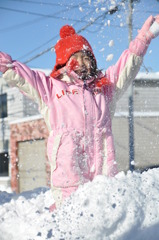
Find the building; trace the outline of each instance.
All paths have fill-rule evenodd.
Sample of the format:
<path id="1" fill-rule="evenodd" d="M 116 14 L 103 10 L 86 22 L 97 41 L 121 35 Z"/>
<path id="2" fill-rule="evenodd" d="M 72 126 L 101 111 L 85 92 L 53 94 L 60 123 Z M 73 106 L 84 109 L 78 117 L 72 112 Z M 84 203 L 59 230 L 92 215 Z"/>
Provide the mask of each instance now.
<path id="1" fill-rule="evenodd" d="M 46 126 L 43 119 L 39 114 L 37 105 L 23 95 L 15 88 L 8 88 L 2 78 L 0 81 L 1 92 L 0 97 L 1 128 L 0 135 L 0 183 L 8 185 L 11 183 L 12 189 L 17 192 L 21 192 L 26 190 L 30 190 L 37 187 L 49 185 L 50 168 L 48 163 L 46 145 L 48 134 Z M 134 158 L 133 165 L 134 169 L 140 169 L 141 171 L 151 167 L 155 167 L 159 166 L 159 110 L 158 101 L 159 103 L 159 73 L 139 73 L 134 81 L 133 86 L 134 112 Z M 132 88 L 130 87 L 117 104 L 116 112 L 113 121 L 113 130 L 115 141 L 116 153 L 119 170 L 126 172 L 129 168 L 129 112 L 128 99 Z M 47 74 L 49 74 L 50 70 L 43 70 Z"/>
<path id="2" fill-rule="evenodd" d="M 139 73 L 134 81 L 133 85 L 134 113 L 134 169 L 138 169 L 142 171 L 146 169 L 159 166 L 159 104 L 158 106 L 159 98 L 159 72 L 155 73 Z M 130 87 L 128 90 L 119 101 L 117 105 L 116 112 L 113 122 L 113 130 L 115 138 L 116 152 L 117 160 L 120 170 L 129 170 L 129 123 L 128 119 L 129 113 L 128 100 L 130 91 Z"/>

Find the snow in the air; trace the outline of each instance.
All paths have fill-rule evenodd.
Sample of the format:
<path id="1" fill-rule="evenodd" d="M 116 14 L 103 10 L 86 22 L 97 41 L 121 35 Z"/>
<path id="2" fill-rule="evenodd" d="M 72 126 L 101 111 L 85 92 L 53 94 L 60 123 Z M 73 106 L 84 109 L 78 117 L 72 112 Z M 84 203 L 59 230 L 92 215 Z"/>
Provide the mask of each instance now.
<path id="1" fill-rule="evenodd" d="M 122 171 L 114 178 L 108 178 L 104 176 L 98 176 L 91 182 L 89 182 L 82 186 L 67 200 L 64 203 L 60 209 L 52 213 L 49 212 L 49 205 L 53 202 L 51 190 L 47 188 L 41 188 L 19 194 L 9 193 L 3 189 L 0 193 L 0 240 L 43 240 L 47 239 L 60 240 L 68 239 L 73 240 L 77 239 L 94 240 L 159 240 L 159 169 L 152 169 L 147 172 L 139 173 L 135 172 L 133 173 L 129 172 L 125 175 Z"/>
<path id="2" fill-rule="evenodd" d="M 109 44 L 109 48 L 110 47 L 114 46 L 114 40 L 110 40 L 108 46 Z"/>
<path id="3" fill-rule="evenodd" d="M 112 61 L 114 55 L 113 54 L 109 54 L 108 56 L 107 54 L 106 61 Z"/>

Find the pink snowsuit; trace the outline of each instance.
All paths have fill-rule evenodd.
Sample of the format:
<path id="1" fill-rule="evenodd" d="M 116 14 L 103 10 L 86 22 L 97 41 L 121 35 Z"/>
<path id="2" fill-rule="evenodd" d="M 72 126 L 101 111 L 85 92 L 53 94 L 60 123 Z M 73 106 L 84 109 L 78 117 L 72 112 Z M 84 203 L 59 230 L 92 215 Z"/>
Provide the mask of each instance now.
<path id="1" fill-rule="evenodd" d="M 60 78 L 54 79 L 45 75 L 43 72 L 30 70 L 26 65 L 16 61 L 11 61 L 11 57 L 0 52 L 0 57 L 5 59 L 11 64 L 8 70 L 3 74 L 3 78 L 12 86 L 16 86 L 26 95 L 38 103 L 40 112 L 44 118 L 49 130 L 50 134 L 47 147 L 48 155 L 51 166 L 51 184 L 57 198 L 57 202 L 70 195 L 70 193 L 76 190 L 78 186 L 92 180 L 97 175 L 103 174 L 109 176 L 114 176 L 117 172 L 117 165 L 115 161 L 115 153 L 112 132 L 112 118 L 114 114 L 116 102 L 128 87 L 137 74 L 140 68 L 144 54 L 148 46 L 136 38 L 130 45 L 128 50 L 125 50 L 115 65 L 108 68 L 105 74 L 100 73 L 96 81 L 100 81 L 101 77 L 106 77 L 111 84 L 107 85 L 103 85 L 99 88 L 94 83 L 94 79 L 91 79 L 88 83 L 84 84 L 73 71 L 69 75 L 65 74 Z"/>

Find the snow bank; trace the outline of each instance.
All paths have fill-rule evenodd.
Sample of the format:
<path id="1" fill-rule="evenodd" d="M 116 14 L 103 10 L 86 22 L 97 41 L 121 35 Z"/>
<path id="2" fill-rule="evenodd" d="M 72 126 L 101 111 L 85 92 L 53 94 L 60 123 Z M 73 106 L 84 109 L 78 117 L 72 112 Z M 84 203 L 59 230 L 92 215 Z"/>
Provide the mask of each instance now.
<path id="1" fill-rule="evenodd" d="M 51 203 L 52 196 L 50 190 L 46 188 L 40 188 L 33 191 L 27 192 L 17 195 L 5 192 L 0 192 L 0 240 L 34 240 L 42 239 L 65 240 L 69 239 L 108 240 L 157 240 L 159 239 L 159 169 L 153 169 L 141 174 L 137 172 L 125 174 L 121 172 L 115 178 L 109 179 L 103 176 L 96 177 L 93 182 L 90 182 L 79 188 L 63 205 L 59 210 L 49 214 L 48 208 Z"/>

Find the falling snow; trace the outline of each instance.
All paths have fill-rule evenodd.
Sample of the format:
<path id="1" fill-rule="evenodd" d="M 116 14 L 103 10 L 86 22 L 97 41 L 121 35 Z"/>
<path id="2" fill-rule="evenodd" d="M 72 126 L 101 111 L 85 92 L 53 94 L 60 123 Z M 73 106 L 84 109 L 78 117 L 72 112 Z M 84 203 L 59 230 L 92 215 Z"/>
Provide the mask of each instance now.
<path id="1" fill-rule="evenodd" d="M 110 47 L 114 46 L 114 40 L 110 40 L 108 46 L 109 44 L 109 48 Z"/>
<path id="2" fill-rule="evenodd" d="M 112 61 L 114 55 L 113 54 L 109 54 L 108 56 L 107 54 L 106 61 Z"/>

